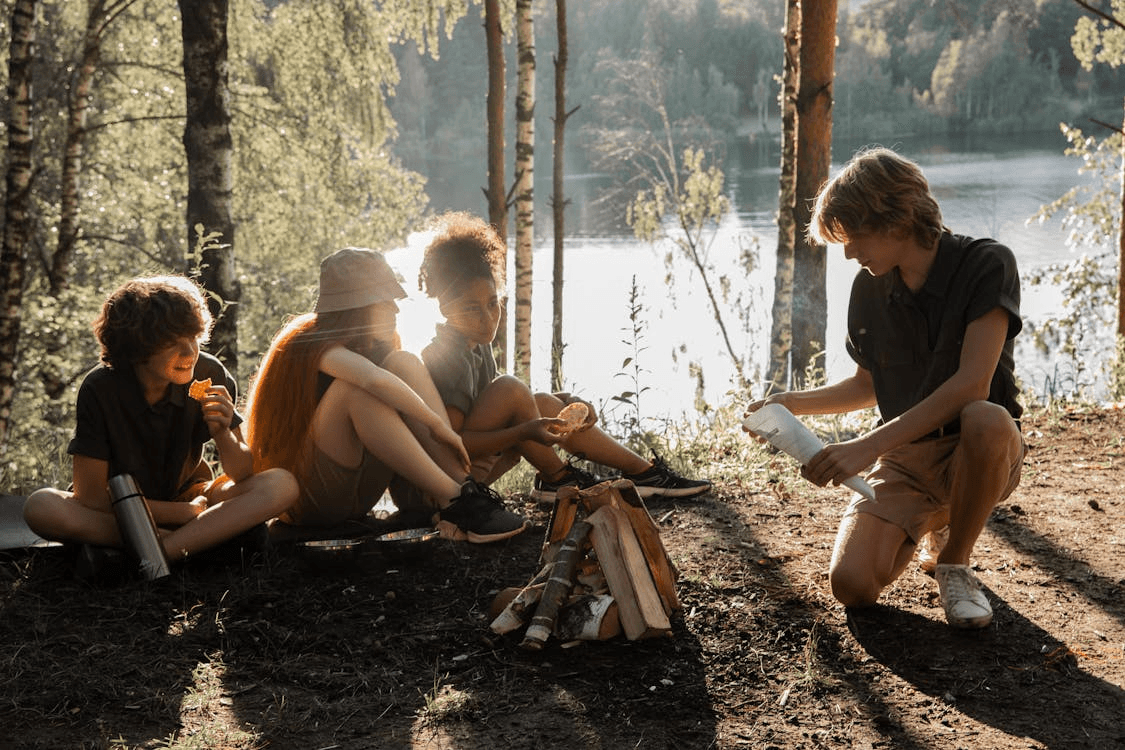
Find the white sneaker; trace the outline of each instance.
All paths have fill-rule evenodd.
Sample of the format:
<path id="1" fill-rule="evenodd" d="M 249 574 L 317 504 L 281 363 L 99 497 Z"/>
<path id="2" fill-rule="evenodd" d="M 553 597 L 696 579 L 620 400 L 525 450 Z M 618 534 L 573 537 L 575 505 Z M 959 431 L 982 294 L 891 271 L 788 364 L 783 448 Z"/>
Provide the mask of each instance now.
<path id="1" fill-rule="evenodd" d="M 939 588 L 940 599 L 949 624 L 954 627 L 963 628 L 983 628 L 989 625 L 992 619 L 992 611 L 979 583 L 967 565 L 945 564 L 936 564 L 935 575 Z"/>
<path id="2" fill-rule="evenodd" d="M 934 572 L 938 557 L 948 541 L 950 528 L 946 525 L 939 529 L 932 530 L 924 535 L 918 544 L 917 557 L 922 572 L 930 573 Z"/>

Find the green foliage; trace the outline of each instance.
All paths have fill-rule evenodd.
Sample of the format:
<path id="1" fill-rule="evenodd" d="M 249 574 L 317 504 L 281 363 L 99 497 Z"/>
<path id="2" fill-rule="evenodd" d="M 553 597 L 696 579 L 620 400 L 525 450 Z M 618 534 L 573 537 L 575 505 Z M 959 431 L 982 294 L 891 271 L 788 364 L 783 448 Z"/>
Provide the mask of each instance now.
<path id="1" fill-rule="evenodd" d="M 237 237 L 203 236 L 200 242 L 232 245 L 242 287 L 240 348 L 246 372 L 236 374 L 243 385 L 285 316 L 311 308 L 319 259 L 343 245 L 391 246 L 419 221 L 426 204 L 421 177 L 403 168 L 389 149 L 397 132 L 385 102 L 400 80 L 392 49 L 408 40 L 428 51 L 467 12 L 468 0 L 321 3 L 310 0 L 266 4 L 257 0 L 231 2 L 229 67 L 235 152 L 234 217 Z M 80 229 L 69 290 L 58 301 L 45 294 L 42 270 L 55 244 L 69 85 L 85 33 L 86 4 L 46 0 L 40 4 L 33 129 L 36 137 L 34 210 L 37 222 L 25 307 L 13 425 L 0 469 L 9 492 L 70 481 L 65 448 L 73 429 L 75 389 L 83 376 L 98 360 L 90 325 L 107 290 L 136 275 L 192 271 L 204 245 L 190 246 L 185 225 L 187 178 L 183 139 L 185 101 L 180 20 L 174 5 L 162 0 L 136 0 L 106 28 L 92 92 L 80 188 Z M 69 385 L 58 401 L 48 399 L 33 373 L 46 372 Z M 47 353 L 41 343 L 58 335 L 65 344 L 60 352 Z"/>
<path id="2" fill-rule="evenodd" d="M 1120 22 L 1114 23 L 1104 18 L 1086 15 L 1079 18 L 1076 22 L 1071 42 L 1075 56 L 1086 70 L 1091 70 L 1096 62 L 1116 68 L 1125 62 L 1125 31 Z M 1125 0 L 1111 0 L 1109 14 L 1117 19 L 1125 19 Z"/>

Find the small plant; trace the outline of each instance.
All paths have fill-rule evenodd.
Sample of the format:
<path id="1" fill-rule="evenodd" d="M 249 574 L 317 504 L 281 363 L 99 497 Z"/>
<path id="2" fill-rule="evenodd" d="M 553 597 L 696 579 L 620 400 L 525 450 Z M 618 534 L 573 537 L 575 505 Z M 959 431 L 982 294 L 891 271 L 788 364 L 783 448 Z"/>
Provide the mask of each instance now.
<path id="1" fill-rule="evenodd" d="M 641 300 L 641 294 L 635 275 L 631 279 L 628 307 L 629 326 L 622 329 L 626 334 L 626 338 L 621 341 L 630 351 L 621 364 L 621 371 L 614 376 L 626 378 L 632 387 L 614 396 L 612 400 L 631 407 L 631 414 L 619 423 L 630 437 L 639 435 L 642 431 L 641 395 L 650 388 L 642 384 L 642 375 L 650 373 L 640 365 L 640 355 L 649 348 L 643 344 L 647 323 L 643 316 L 645 308 Z"/>

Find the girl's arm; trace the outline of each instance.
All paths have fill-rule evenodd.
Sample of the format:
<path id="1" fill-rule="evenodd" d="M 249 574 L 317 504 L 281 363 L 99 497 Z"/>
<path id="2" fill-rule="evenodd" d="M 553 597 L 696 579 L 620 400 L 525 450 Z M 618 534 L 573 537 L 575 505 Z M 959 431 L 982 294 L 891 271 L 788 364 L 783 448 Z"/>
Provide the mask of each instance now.
<path id="1" fill-rule="evenodd" d="M 467 466 L 468 460 L 461 439 L 442 416 L 430 408 L 420 396 L 403 379 L 343 346 L 330 348 L 321 358 L 318 368 L 327 375 L 350 383 L 373 395 L 404 416 L 411 418 L 427 428 L 438 442 L 455 447 Z"/>

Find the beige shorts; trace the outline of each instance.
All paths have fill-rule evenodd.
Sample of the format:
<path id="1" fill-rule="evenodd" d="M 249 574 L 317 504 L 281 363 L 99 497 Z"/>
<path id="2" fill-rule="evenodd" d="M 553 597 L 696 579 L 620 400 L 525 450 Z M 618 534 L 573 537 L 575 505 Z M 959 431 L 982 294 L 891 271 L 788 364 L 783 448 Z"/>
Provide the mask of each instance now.
<path id="1" fill-rule="evenodd" d="M 960 445 L 959 434 L 913 442 L 890 451 L 880 458 L 866 478 L 875 491 L 876 502 L 857 494 L 844 515 L 866 513 L 884 520 L 900 528 L 916 543 L 929 531 L 948 525 L 955 460 Z M 1007 467 L 1008 481 L 997 503 L 1007 498 L 1019 483 L 1026 446 L 1021 443 L 1022 449 L 1013 465 Z"/>

